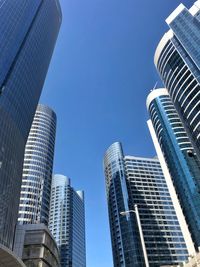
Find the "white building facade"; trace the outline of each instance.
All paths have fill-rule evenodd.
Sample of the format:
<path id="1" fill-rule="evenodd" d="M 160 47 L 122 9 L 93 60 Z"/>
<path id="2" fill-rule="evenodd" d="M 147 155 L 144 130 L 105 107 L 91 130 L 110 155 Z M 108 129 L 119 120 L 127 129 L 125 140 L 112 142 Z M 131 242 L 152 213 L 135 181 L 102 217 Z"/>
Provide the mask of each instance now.
<path id="1" fill-rule="evenodd" d="M 18 219 L 18 224 L 28 224 L 43 223 L 48 226 L 50 199 L 51 189 L 52 175 L 56 129 L 56 115 L 52 109 L 47 106 L 39 104 L 36 111 L 29 135 L 26 145 L 24 158 L 23 171 L 20 200 Z"/>

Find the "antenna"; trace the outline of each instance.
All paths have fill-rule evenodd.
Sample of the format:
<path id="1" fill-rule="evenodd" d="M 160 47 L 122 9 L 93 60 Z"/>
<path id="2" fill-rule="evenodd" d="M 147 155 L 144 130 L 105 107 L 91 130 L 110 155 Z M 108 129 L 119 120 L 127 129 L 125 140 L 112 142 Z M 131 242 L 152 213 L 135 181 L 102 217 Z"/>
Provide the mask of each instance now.
<path id="1" fill-rule="evenodd" d="M 156 89 L 158 82 L 157 80 L 156 82 L 153 89 L 154 91 Z"/>

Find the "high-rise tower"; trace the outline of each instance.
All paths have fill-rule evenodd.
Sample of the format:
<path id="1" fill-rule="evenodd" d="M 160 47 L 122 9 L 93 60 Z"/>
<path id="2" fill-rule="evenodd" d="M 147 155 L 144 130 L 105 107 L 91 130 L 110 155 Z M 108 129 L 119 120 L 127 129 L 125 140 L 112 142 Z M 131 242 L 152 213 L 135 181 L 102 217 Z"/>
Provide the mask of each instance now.
<path id="1" fill-rule="evenodd" d="M 12 246 L 14 231 L 17 220 L 20 191 L 22 175 L 24 152 L 26 142 L 41 92 L 60 26 L 61 22 L 61 12 L 58 0 L 36 0 L 32 1 L 22 0 L 1 0 L 0 3 L 0 86 L 0 152 L 0 242 L 8 247 Z"/>
<path id="2" fill-rule="evenodd" d="M 62 267 L 86 267 L 86 260 L 85 237 L 85 222 L 84 199 L 84 195 L 83 191 L 76 191 L 71 187 L 70 183 L 70 179 L 65 176 L 56 174 L 57 175 L 53 175 L 51 197 L 51 203 L 50 214 L 49 227 L 57 243 L 58 247 L 60 251 L 60 259 Z"/>
<path id="3" fill-rule="evenodd" d="M 104 158 L 104 168 L 106 180 L 107 197 L 109 214 L 114 266 L 117 267 L 144 267 L 144 256 L 141 244 L 137 221 L 134 213 L 129 213 L 126 217 L 119 215 L 123 211 L 133 210 L 135 204 L 137 204 L 149 263 L 149 267 L 157 267 L 163 265 L 170 265 L 182 262 L 187 259 L 188 254 L 194 252 L 193 245 L 187 226 L 171 181 L 165 179 L 158 159 L 143 158 L 130 156 L 124 156 L 121 145 L 118 142 L 111 145 L 107 151 Z"/>
<path id="4" fill-rule="evenodd" d="M 181 205 L 195 245 L 197 250 L 200 245 L 200 169 L 200 162 L 186 133 L 182 123 L 173 105 L 166 89 L 155 89 L 150 93 L 147 99 L 147 108 L 149 112 L 151 120 L 148 124 L 152 123 L 154 129 L 153 133 L 151 126 L 150 129 L 154 143 L 155 141 L 153 135 L 155 131 L 157 141 L 159 144 L 161 149 L 173 181 Z"/>
<path id="5" fill-rule="evenodd" d="M 196 1 L 192 7 L 189 10 L 181 3 L 176 10 L 165 20 L 171 29 L 163 36 L 156 50 L 154 61 L 157 69 L 167 89 L 171 99 L 178 113 L 198 155 L 200 159 L 200 81 L 200 50 L 199 46 L 200 42 L 200 1 Z"/>
<path id="6" fill-rule="evenodd" d="M 52 174 L 54 153 L 54 149 L 56 130 L 56 115 L 52 109 L 47 106 L 39 104 L 36 111 L 29 135 L 26 145 L 25 150 L 23 169 L 23 173 L 21 190 L 19 210 L 18 220 L 19 224 L 26 224 L 43 223 L 48 225 L 49 215 L 50 200 L 51 190 Z"/>

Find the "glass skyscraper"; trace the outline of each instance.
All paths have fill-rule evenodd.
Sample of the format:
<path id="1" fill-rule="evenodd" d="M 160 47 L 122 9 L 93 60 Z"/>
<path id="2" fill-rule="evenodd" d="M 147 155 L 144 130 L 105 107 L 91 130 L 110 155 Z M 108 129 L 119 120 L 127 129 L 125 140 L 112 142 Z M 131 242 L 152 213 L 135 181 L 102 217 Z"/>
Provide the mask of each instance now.
<path id="1" fill-rule="evenodd" d="M 159 161 L 155 158 L 144 158 L 129 156 L 124 156 L 121 144 L 117 142 L 110 146 L 105 155 L 104 160 L 104 168 L 106 180 L 106 186 L 110 225 L 114 265 L 116 267 L 141 267 L 145 266 L 136 217 L 134 213 L 130 213 L 125 216 L 121 216 L 120 212 L 134 209 L 134 205 L 137 204 L 139 212 L 149 264 L 152 267 L 158 267 L 162 265 L 169 265 L 182 262 L 187 259 L 189 249 L 186 244 L 187 236 L 189 232 L 183 216 L 181 218 L 181 225 L 177 216 L 181 213 L 181 209 L 179 205 L 174 206 L 175 200 L 178 204 L 177 196 L 173 192 L 173 187 L 172 182 L 170 190 L 162 171 Z"/>
<path id="2" fill-rule="evenodd" d="M 49 227 L 57 243 L 58 247 L 60 251 L 60 261 L 62 267 L 86 267 L 86 259 L 85 236 L 85 216 L 84 199 L 84 195 L 83 191 L 76 191 L 71 187 L 70 183 L 70 179 L 65 176 L 56 174 L 57 175 L 53 175 L 51 195 L 51 201 L 50 214 Z"/>
<path id="3" fill-rule="evenodd" d="M 170 29 L 162 38 L 156 50 L 154 61 L 158 71 L 169 93 L 171 99 L 180 117 L 197 153 L 200 159 L 200 83 L 200 30 L 200 1 L 196 1 L 192 7 L 189 10 L 181 3 L 176 10 L 168 17 L 166 21 L 170 28 Z"/>
<path id="4" fill-rule="evenodd" d="M 181 205 L 195 245 L 197 250 L 200 245 L 200 169 L 200 162 L 186 133 L 182 123 L 174 107 L 166 89 L 156 89 L 150 93 L 147 99 L 147 107 L 155 133 L 170 173 Z"/>
<path id="5" fill-rule="evenodd" d="M 43 223 L 48 225 L 49 216 L 50 200 L 51 190 L 52 174 L 54 154 L 54 150 L 56 131 L 56 115 L 52 109 L 47 106 L 39 104 L 36 111 L 29 135 L 26 145 L 25 150 L 23 169 L 23 173 L 19 208 L 18 221 L 19 224 L 26 224 Z"/>
<path id="6" fill-rule="evenodd" d="M 0 0 L 0 103 L 0 199 L 0 243 L 11 248 L 13 240 L 15 227 L 17 220 L 19 200 L 23 166 L 24 150 L 28 135 L 38 102 L 56 40 L 61 22 L 61 12 L 58 0 L 36 0 L 32 1 L 22 0 Z"/>

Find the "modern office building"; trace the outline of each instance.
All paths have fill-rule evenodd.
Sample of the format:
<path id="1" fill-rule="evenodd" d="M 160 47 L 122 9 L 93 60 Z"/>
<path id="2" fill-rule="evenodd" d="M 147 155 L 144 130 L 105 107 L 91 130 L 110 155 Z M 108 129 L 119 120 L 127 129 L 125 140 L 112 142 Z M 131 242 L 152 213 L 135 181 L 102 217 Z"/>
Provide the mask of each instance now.
<path id="1" fill-rule="evenodd" d="M 161 149 L 170 173 L 184 214 L 197 251 L 200 246 L 200 170 L 200 162 L 188 137 L 181 121 L 177 113 L 166 89 L 155 89 L 150 93 L 147 99 L 147 108 L 149 112 L 151 120 L 147 123 L 152 125 L 154 129 L 153 132 L 150 126 L 150 131 L 152 135 L 153 141 L 157 142 L 158 142 Z M 154 133 L 156 134 L 156 141 L 154 138 Z M 158 150 L 157 153 L 159 155 Z"/>
<path id="2" fill-rule="evenodd" d="M 59 251 L 58 250 L 57 245 L 51 233 L 45 224 L 27 224 L 25 225 L 17 225 L 16 230 L 14 245 L 13 249 L 17 256 L 22 259 L 26 267 L 35 267 L 33 266 L 42 267 L 60 267 Z M 3 265 L 6 267 L 8 265 Z"/>
<path id="3" fill-rule="evenodd" d="M 165 179 L 159 162 L 157 158 L 144 158 L 129 156 L 124 156 L 121 144 L 117 142 L 110 146 L 105 155 L 104 160 L 104 169 L 106 180 L 106 186 L 110 225 L 114 265 L 116 267 L 140 267 L 147 266 L 144 262 L 144 253 L 141 245 L 141 241 L 138 228 L 137 218 L 133 212 L 127 213 L 126 217 L 119 214 L 124 211 L 134 210 L 134 205 L 138 205 L 139 214 L 149 265 L 151 267 L 158 267 L 162 265 L 168 265 L 180 263 L 187 259 L 188 254 L 194 251 L 192 241 L 173 186 L 172 181 Z"/>
<path id="4" fill-rule="evenodd" d="M 170 28 L 170 29 L 162 38 L 156 50 L 154 61 L 157 69 L 169 93 L 171 99 L 180 117 L 197 153 L 200 159 L 200 83 L 200 50 L 199 46 L 200 40 L 200 1 L 196 1 L 192 7 L 189 10 L 181 3 L 176 10 L 168 17 L 166 21 Z"/>
<path id="5" fill-rule="evenodd" d="M 160 267 L 184 267 L 182 266 L 187 267 L 200 267 L 200 252 L 197 253 L 193 255 L 190 255 L 187 261 L 182 264 L 178 265 L 162 266 Z"/>
<path id="6" fill-rule="evenodd" d="M 15 226 L 17 221 L 19 200 L 22 175 L 24 152 L 25 146 L 31 125 L 33 119 L 49 64 L 61 23 L 61 12 L 58 0 L 36 0 L 32 1 L 22 0 L 5 0 L 0 3 L 0 69 L 0 137 L 0 243 L 8 247 L 12 247 Z"/>
<path id="7" fill-rule="evenodd" d="M 86 267 L 86 259 L 85 236 L 85 222 L 84 199 L 84 195 L 83 191 L 76 191 L 71 187 L 70 183 L 70 179 L 65 176 L 57 174 L 53 176 L 52 185 L 50 214 L 49 227 L 57 243 L 60 253 L 60 259 L 62 267 Z"/>
<path id="8" fill-rule="evenodd" d="M 23 169 L 22 185 L 21 188 L 20 201 L 18 219 L 18 224 L 26 224 L 43 223 L 48 225 L 49 215 L 50 202 L 51 190 L 52 174 L 54 154 L 54 150 L 56 131 L 56 115 L 52 109 L 45 105 L 39 104 L 37 108 L 31 128 L 26 145 L 25 150 Z"/>

